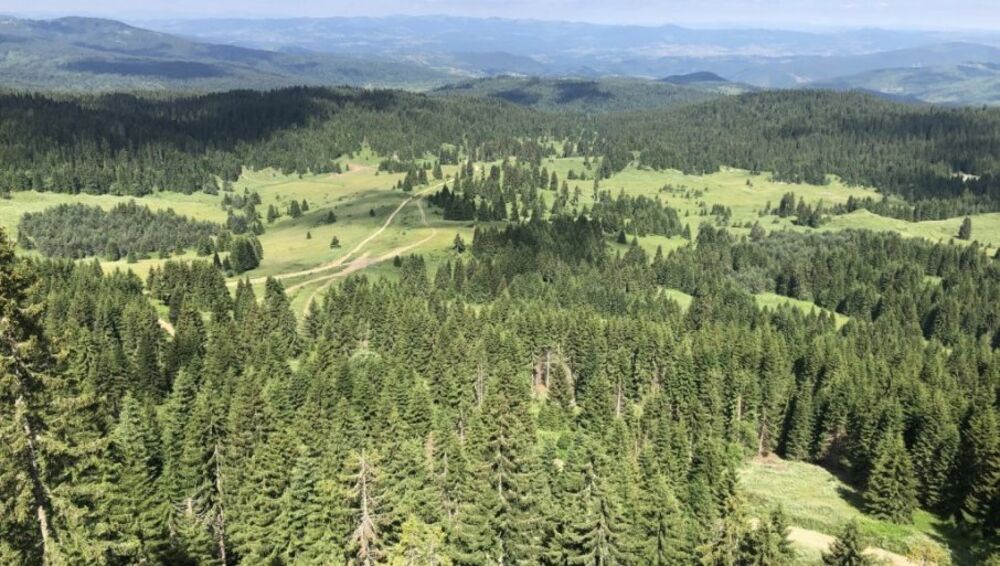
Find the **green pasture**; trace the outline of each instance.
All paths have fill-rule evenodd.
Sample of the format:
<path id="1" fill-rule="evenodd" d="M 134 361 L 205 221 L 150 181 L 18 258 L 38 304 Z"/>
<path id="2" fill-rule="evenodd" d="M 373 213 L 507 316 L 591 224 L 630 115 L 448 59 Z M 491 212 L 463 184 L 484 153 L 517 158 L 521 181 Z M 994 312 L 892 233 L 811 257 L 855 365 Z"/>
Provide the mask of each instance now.
<path id="1" fill-rule="evenodd" d="M 925 511 L 916 511 L 912 524 L 897 524 L 871 517 L 863 512 L 861 495 L 857 490 L 822 467 L 806 463 L 786 461 L 771 457 L 751 461 L 740 471 L 740 483 L 752 516 L 763 517 L 779 504 L 787 516 L 789 525 L 833 536 L 837 535 L 850 520 L 857 520 L 868 545 L 906 556 L 919 547 L 937 547 L 950 555 L 954 564 L 974 564 L 969 554 L 969 542 L 957 536 L 951 522 Z M 821 556 L 818 550 L 798 546 L 804 563 L 817 564 Z"/>

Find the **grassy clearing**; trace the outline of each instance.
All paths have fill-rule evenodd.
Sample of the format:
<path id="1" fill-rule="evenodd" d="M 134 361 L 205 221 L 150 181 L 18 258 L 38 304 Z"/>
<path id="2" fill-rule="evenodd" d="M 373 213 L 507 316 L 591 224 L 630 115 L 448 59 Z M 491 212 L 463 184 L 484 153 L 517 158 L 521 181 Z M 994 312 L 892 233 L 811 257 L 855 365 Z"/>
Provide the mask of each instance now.
<path id="1" fill-rule="evenodd" d="M 666 297 L 678 303 L 682 310 L 686 312 L 690 306 L 693 300 L 693 296 L 676 289 L 663 288 L 662 292 Z"/>
<path id="2" fill-rule="evenodd" d="M 934 545 L 950 551 L 954 564 L 974 564 L 968 553 L 969 542 L 957 536 L 950 522 L 924 511 L 917 511 L 912 524 L 902 525 L 876 519 L 865 515 L 861 509 L 861 497 L 858 491 L 821 467 L 806 463 L 785 461 L 775 458 L 751 460 L 741 471 L 740 482 L 753 515 L 762 516 L 777 505 L 781 505 L 791 525 L 835 536 L 848 521 L 857 520 L 869 545 L 905 555 L 917 545 Z M 799 547 L 805 563 L 815 563 L 819 558 L 819 552 L 814 549 Z"/>
<path id="3" fill-rule="evenodd" d="M 833 314 L 838 329 L 844 326 L 851 318 L 823 308 L 810 302 L 791 298 L 767 292 L 755 294 L 754 298 L 758 308 L 768 308 L 772 310 L 786 306 L 791 306 L 808 313 L 824 313 Z M 669 288 L 662 288 L 661 293 L 665 296 L 677 302 L 683 311 L 687 311 L 694 297 L 680 290 Z"/>
<path id="4" fill-rule="evenodd" d="M 821 313 L 832 314 L 836 322 L 836 327 L 839 329 L 845 325 L 850 319 L 850 317 L 820 307 L 811 302 L 792 298 L 768 292 L 756 294 L 755 299 L 756 303 L 759 308 L 768 308 L 773 310 L 788 305 L 795 307 L 807 313 L 813 313 L 817 314 Z"/>
<path id="5" fill-rule="evenodd" d="M 759 212 L 769 205 L 776 207 L 784 194 L 792 192 L 810 204 L 825 203 L 829 205 L 844 203 L 852 196 L 859 198 L 881 196 L 874 189 L 847 185 L 832 175 L 828 184 L 821 186 L 773 181 L 767 173 L 754 175 L 747 171 L 733 168 L 724 168 L 718 172 L 706 175 L 689 175 L 676 170 L 657 171 L 637 168 L 633 165 L 607 179 L 600 182 L 600 188 L 616 195 L 620 192 L 636 196 L 659 197 L 666 204 L 676 209 L 694 231 L 702 222 L 715 220 L 710 216 L 700 216 L 702 210 L 711 210 L 712 206 L 718 204 L 729 207 L 732 211 L 730 225 L 737 228 L 736 233 L 743 233 L 743 224 L 758 222 L 767 230 L 795 228 L 790 219 L 781 219 L 771 216 L 760 217 Z M 591 175 L 593 171 L 585 169 L 583 159 L 577 158 L 548 159 L 544 165 L 551 171 L 555 171 L 561 180 L 566 178 L 570 170 Z M 571 193 L 578 186 L 581 192 L 581 204 L 590 205 L 593 201 L 593 180 L 568 181 Z"/>
<path id="6" fill-rule="evenodd" d="M 872 188 L 851 186 L 831 175 L 828 184 L 821 186 L 773 181 L 767 173 L 755 175 L 745 170 L 726 168 L 708 175 L 688 175 L 676 170 L 658 171 L 639 169 L 632 166 L 600 183 L 601 190 L 610 190 L 614 196 L 621 191 L 631 195 L 659 196 L 664 203 L 675 208 L 694 233 L 702 222 L 716 222 L 713 216 L 701 216 L 702 210 L 710 210 L 716 204 L 729 207 L 732 213 L 728 228 L 737 235 L 745 235 L 750 231 L 744 226 L 758 222 L 768 231 L 785 230 L 807 231 L 812 229 L 794 225 L 791 218 L 780 219 L 774 216 L 760 216 L 760 212 L 770 204 L 774 208 L 785 193 L 792 192 L 810 204 L 824 203 L 830 205 L 845 203 L 849 197 L 881 199 L 881 195 Z M 936 242 L 949 242 L 956 236 L 963 217 L 932 221 L 912 222 L 879 216 L 865 210 L 861 210 L 845 215 L 834 216 L 819 230 L 834 231 L 850 229 L 897 232 L 905 237 L 917 237 Z M 992 254 L 1000 247 L 1000 213 L 972 215 L 973 228 L 972 239 L 984 244 Z M 544 165 L 564 180 L 570 170 L 592 176 L 592 170 L 585 169 L 583 158 L 548 159 Z M 581 204 L 590 205 L 593 201 L 593 179 L 568 181 L 571 193 L 576 186 L 581 190 Z M 667 185 L 674 188 L 670 191 L 661 190 Z"/>
<path id="7" fill-rule="evenodd" d="M 953 241 L 962 244 L 968 243 L 955 239 L 964 217 L 959 217 L 939 220 L 912 222 L 879 216 L 865 210 L 859 210 L 850 214 L 832 217 L 830 222 L 821 227 L 822 230 L 833 230 L 854 229 L 897 232 L 905 237 L 923 238 L 931 241 L 944 243 Z M 980 242 L 993 252 L 1000 246 L 1000 213 L 986 213 L 970 216 L 973 225 L 972 240 Z"/>
<path id="8" fill-rule="evenodd" d="M 260 237 L 265 253 L 260 267 L 247 275 L 256 278 L 309 269 L 335 260 L 347 253 L 381 227 L 389 217 L 410 195 L 392 188 L 404 175 L 377 172 L 378 156 L 366 150 L 343 159 L 344 174 L 286 175 L 274 170 L 246 171 L 234 185 L 234 192 L 257 191 L 263 203 L 257 208 L 263 215 L 272 204 L 284 215 L 266 227 L 266 232 Z M 425 205 L 423 216 L 415 201 L 404 207 L 384 231 L 366 245 L 361 254 L 376 259 L 397 250 L 425 254 L 433 266 L 458 233 L 471 240 L 471 229 L 454 222 L 446 222 Z M 0 226 L 14 236 L 23 213 L 40 211 L 64 203 L 81 203 L 108 208 L 133 199 L 126 197 L 29 192 L 14 192 L 12 199 L 0 201 Z M 222 195 L 187 194 L 164 192 L 135 199 L 153 209 L 172 209 L 180 214 L 203 220 L 223 222 L 227 216 L 221 205 Z M 162 259 L 152 258 L 134 263 L 101 261 L 104 268 L 132 270 L 144 279 L 152 267 L 162 264 Z M 309 211 L 299 218 L 292 218 L 285 213 L 292 200 L 309 203 Z M 326 218 L 329 211 L 336 213 L 337 222 L 328 225 Z M 340 240 L 340 248 L 330 248 L 330 242 L 335 235 Z M 176 257 L 180 259 L 197 259 L 193 251 Z M 454 167 L 445 167 L 445 174 L 453 174 Z"/>
<path id="9" fill-rule="evenodd" d="M 755 175 L 743 170 L 727 168 L 708 175 L 688 175 L 676 170 L 654 171 L 630 167 L 601 183 L 601 187 L 616 193 L 619 189 L 634 195 L 661 196 L 665 203 L 677 209 L 683 215 L 697 216 L 703 202 L 709 210 L 713 204 L 720 204 L 730 207 L 733 213 L 732 222 L 739 224 L 759 220 L 758 212 L 770 204 L 776 207 L 784 194 L 791 192 L 811 203 L 836 204 L 846 202 L 849 196 L 861 197 L 878 195 L 873 189 L 848 186 L 832 176 L 828 185 L 822 186 L 779 182 L 771 180 L 768 174 Z M 660 190 L 669 184 L 674 190 L 670 192 Z M 702 196 L 693 196 L 699 190 Z M 687 198 L 684 193 L 693 193 Z"/>
<path id="10" fill-rule="evenodd" d="M 380 228 L 396 208 L 410 196 L 392 188 L 403 175 L 377 172 L 379 157 L 367 149 L 342 159 L 344 174 L 286 175 L 271 169 L 245 172 L 234 185 L 235 192 L 256 191 L 262 197 L 261 214 L 272 204 L 284 214 L 292 200 L 308 202 L 309 211 L 298 219 L 284 215 L 271 224 L 260 238 L 266 254 L 260 267 L 247 275 L 255 278 L 311 269 L 339 259 Z M 701 214 L 716 204 L 728 207 L 733 211 L 727 227 L 739 236 L 749 233 L 748 225 L 758 221 L 766 230 L 811 230 L 793 225 L 790 219 L 759 215 L 768 204 L 775 206 L 784 194 L 791 191 L 811 204 L 845 202 L 848 197 L 878 196 L 873 189 L 847 186 L 834 177 L 824 186 L 775 182 L 766 174 L 754 175 L 742 170 L 727 168 L 707 176 L 687 175 L 678 171 L 653 171 L 630 167 L 599 184 L 603 190 L 660 198 L 675 209 L 694 232 L 702 222 L 719 223 L 715 217 Z M 470 226 L 442 220 L 439 212 L 425 206 L 425 217 L 413 202 L 402 209 L 385 230 L 366 245 L 362 254 L 373 260 L 398 250 L 426 255 L 431 273 L 446 256 L 456 232 L 471 240 Z M 877 216 L 864 210 L 834 218 L 819 230 L 865 229 L 894 231 L 909 237 L 920 237 L 935 241 L 948 241 L 957 231 L 962 218 L 914 223 Z M 77 202 L 109 208 L 132 197 L 103 196 L 29 192 L 15 192 L 10 200 L 0 201 L 0 225 L 13 235 L 22 215 L 64 203 Z M 169 209 L 196 219 L 220 222 L 226 220 L 220 195 L 168 193 L 164 192 L 137 199 L 152 209 Z M 992 246 L 1000 244 L 1000 213 L 973 216 L 973 238 Z M 681 237 L 645 236 L 638 240 L 651 257 L 660 247 L 665 254 L 689 243 Z M 581 158 L 555 158 L 544 161 L 544 166 L 566 180 L 570 170 L 592 176 Z M 108 269 L 130 269 L 145 278 L 150 268 L 165 261 L 154 257 L 131 265 L 123 261 L 101 263 Z M 815 309 L 815 305 L 764 293 L 756 298 L 759 305 L 774 307 L 789 303 L 804 309 Z M 593 204 L 593 179 L 569 181 L 570 190 L 580 187 L 580 206 Z M 379 274 L 392 272 L 375 261 L 366 271 Z M 286 286 L 303 284 L 316 277 L 308 276 L 286 280 Z M 328 225 L 325 220 L 329 210 L 337 215 L 337 222 Z M 329 248 L 334 235 L 340 240 L 340 248 Z M 453 175 L 456 167 L 444 167 L 445 176 Z M 627 247 L 612 243 L 612 249 L 624 252 Z M 180 259 L 195 259 L 194 253 L 186 253 Z M 837 315 L 839 326 L 847 320 Z M 542 192 L 551 201 L 552 193 Z"/>

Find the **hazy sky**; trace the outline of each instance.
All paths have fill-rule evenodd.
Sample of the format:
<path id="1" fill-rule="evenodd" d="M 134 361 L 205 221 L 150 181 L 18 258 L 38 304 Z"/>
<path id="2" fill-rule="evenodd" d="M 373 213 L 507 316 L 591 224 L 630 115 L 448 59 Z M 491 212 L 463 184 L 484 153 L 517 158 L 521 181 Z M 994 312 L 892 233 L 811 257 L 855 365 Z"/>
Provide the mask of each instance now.
<path id="1" fill-rule="evenodd" d="M 191 0 L 0 0 L 0 13 L 45 17 L 70 14 L 107 16 L 122 19 L 140 19 L 194 17 L 252 17 L 341 16 L 409 14 L 414 15 L 441 14 L 481 17 L 488 16 L 615 23 L 661 24 L 666 23 L 713 25 L 748 24 L 796 27 L 863 26 L 867 27 L 940 29 L 947 28 L 1000 29 L 1000 0 L 606 0 Z"/>

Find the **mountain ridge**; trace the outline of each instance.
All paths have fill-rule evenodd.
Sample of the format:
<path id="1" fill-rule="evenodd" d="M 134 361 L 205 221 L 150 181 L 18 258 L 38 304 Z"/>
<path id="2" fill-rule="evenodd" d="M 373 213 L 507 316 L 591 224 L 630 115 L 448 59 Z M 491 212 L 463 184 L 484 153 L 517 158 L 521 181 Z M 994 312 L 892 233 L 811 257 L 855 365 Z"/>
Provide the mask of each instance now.
<path id="1" fill-rule="evenodd" d="M 36 90 L 186 90 L 203 91 L 239 88 L 271 88 L 302 85 L 403 86 L 421 89 L 453 80 L 453 74 L 411 61 L 329 54 L 283 53 L 231 45 L 200 42 L 103 18 L 71 17 L 48 20 L 33 20 L 7 17 L 0 20 L 0 81 L 9 88 Z"/>

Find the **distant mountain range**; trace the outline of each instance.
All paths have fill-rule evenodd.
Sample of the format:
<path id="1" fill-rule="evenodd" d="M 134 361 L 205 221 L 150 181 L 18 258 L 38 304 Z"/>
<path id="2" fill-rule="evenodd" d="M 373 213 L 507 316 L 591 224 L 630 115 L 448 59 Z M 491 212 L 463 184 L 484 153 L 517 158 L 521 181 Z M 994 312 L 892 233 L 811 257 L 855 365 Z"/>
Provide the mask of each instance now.
<path id="1" fill-rule="evenodd" d="M 705 96 L 743 92 L 749 88 L 822 88 L 866 90 L 896 99 L 951 104 L 1000 104 L 1000 33 L 851 30 L 824 33 L 754 29 L 723 30 L 582 24 L 578 23 L 444 17 L 182 20 L 141 22 L 142 28 L 102 19 L 68 18 L 46 21 L 0 18 L 0 87 L 56 90 L 213 90 L 308 85 L 382 86 L 426 90 L 460 82 L 440 93 L 480 94 L 545 108 L 563 106 L 588 111 L 665 105 Z M 543 77 L 547 80 L 528 84 L 515 76 Z M 505 78 L 481 83 L 473 79 L 500 76 Z"/>
<path id="2" fill-rule="evenodd" d="M 958 105 L 1000 105 L 1000 63 L 968 63 L 963 64 L 910 68 L 899 68 L 876 70 L 818 83 L 816 87 L 842 90 L 857 89 L 908 99 L 939 104 Z"/>
<path id="3" fill-rule="evenodd" d="M 189 89 L 206 91 L 239 88 L 270 88 L 293 85 L 327 85 L 332 84 L 388 86 L 426 88 L 457 79 L 453 74 L 417 63 L 383 58 L 314 53 L 277 52 L 234 46 L 198 42 L 109 20 L 88 18 L 65 18 L 48 21 L 0 18 L 0 85 L 7 88 L 80 91 Z"/>
<path id="4" fill-rule="evenodd" d="M 144 23 L 157 29 L 207 41 L 277 50 L 303 49 L 317 52 L 402 58 L 452 73 L 479 75 L 513 74 L 588 77 L 627 76 L 652 78 L 710 73 L 729 80 L 765 88 L 793 88 L 822 85 L 870 90 L 901 99 L 938 100 L 938 92 L 953 91 L 942 99 L 956 103 L 998 103 L 1000 97 L 979 86 L 971 97 L 962 97 L 962 89 L 951 82 L 958 77 L 953 73 L 922 73 L 921 69 L 1000 64 L 1000 33 L 899 31 L 872 29 L 814 32 L 756 29 L 690 29 L 674 26 L 621 26 L 560 22 L 444 17 L 399 17 L 244 20 L 240 19 L 159 21 Z M 888 82 L 885 92 L 869 74 L 879 75 L 891 70 L 907 69 L 921 80 Z"/>
<path id="5" fill-rule="evenodd" d="M 660 80 L 663 82 L 678 85 L 695 85 L 703 87 L 707 85 L 729 85 L 733 83 L 712 72 L 703 71 L 680 75 L 671 75 Z"/>

